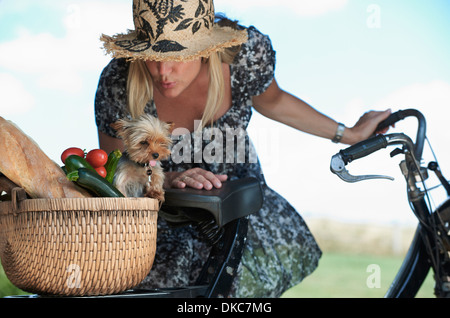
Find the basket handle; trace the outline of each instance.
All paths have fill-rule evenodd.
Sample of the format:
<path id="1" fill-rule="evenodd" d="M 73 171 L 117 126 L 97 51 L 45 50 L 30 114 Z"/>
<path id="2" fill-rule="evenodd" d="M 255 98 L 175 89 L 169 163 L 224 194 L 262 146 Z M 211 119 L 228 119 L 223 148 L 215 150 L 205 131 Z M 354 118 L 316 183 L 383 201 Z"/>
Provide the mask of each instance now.
<path id="1" fill-rule="evenodd" d="M 15 215 L 18 211 L 19 207 L 19 203 L 27 198 L 27 195 L 24 189 L 20 187 L 16 187 L 11 190 L 11 193 L 12 207 Z"/>

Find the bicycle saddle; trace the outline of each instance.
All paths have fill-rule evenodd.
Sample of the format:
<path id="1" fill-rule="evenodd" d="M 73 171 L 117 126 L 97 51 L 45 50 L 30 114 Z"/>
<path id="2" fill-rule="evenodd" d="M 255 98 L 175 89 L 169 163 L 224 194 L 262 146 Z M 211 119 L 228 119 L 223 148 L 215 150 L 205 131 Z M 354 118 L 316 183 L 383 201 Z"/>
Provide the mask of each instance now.
<path id="1" fill-rule="evenodd" d="M 260 182 L 255 178 L 248 178 L 240 179 L 224 182 L 221 189 L 203 190 L 199 190 L 191 188 L 179 189 L 168 189 L 165 193 L 165 201 L 160 210 L 160 215 L 170 223 L 182 225 L 193 222 L 202 222 L 205 218 L 205 212 L 213 217 L 218 226 L 222 227 L 229 222 L 249 215 L 258 211 L 262 207 L 263 197 Z"/>

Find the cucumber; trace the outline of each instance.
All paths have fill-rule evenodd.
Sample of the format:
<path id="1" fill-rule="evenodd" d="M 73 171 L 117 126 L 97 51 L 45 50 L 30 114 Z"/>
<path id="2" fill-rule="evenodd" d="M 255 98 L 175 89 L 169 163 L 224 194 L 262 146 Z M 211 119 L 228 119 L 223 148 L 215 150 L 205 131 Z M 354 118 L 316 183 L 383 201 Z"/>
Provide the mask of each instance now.
<path id="1" fill-rule="evenodd" d="M 108 156 L 108 160 L 106 164 L 105 163 L 105 168 L 107 172 L 107 174 L 105 178 L 108 182 L 112 183 L 116 170 L 118 162 L 122 155 L 121 151 L 119 149 L 112 151 Z"/>
<path id="2" fill-rule="evenodd" d="M 80 186 L 92 192 L 99 197 L 124 197 L 124 195 L 116 188 L 97 173 L 86 168 L 79 168 L 79 169 L 68 173 L 67 178 L 70 180 L 76 182 Z"/>
<path id="3" fill-rule="evenodd" d="M 85 168 L 92 171 L 96 172 L 94 168 L 83 158 L 79 156 L 75 155 L 71 155 L 66 158 L 65 162 L 65 166 L 67 171 L 67 173 L 72 173 L 70 172 L 76 171 L 81 168 Z"/>

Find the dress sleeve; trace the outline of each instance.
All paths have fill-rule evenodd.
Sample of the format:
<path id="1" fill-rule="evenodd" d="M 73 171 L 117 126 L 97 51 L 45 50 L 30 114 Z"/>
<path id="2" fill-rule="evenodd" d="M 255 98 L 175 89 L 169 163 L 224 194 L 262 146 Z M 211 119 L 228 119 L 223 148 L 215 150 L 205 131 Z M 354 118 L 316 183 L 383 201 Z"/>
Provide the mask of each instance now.
<path id="1" fill-rule="evenodd" d="M 255 96 L 259 95 L 265 91 L 271 83 L 274 77 L 276 58 L 276 53 L 273 48 L 270 38 L 262 33 L 251 25 L 247 30 L 248 32 L 248 41 L 242 45 L 241 49 L 235 59 L 234 64 L 237 70 L 237 75 L 243 83 L 249 96 Z"/>
<path id="2" fill-rule="evenodd" d="M 114 122 L 128 115 L 127 106 L 127 93 L 126 88 L 128 69 L 128 63 L 123 59 L 113 59 L 103 70 L 100 77 L 95 97 L 95 119 L 97 127 L 102 132 L 113 137 L 117 137 L 116 132 L 109 126 Z"/>

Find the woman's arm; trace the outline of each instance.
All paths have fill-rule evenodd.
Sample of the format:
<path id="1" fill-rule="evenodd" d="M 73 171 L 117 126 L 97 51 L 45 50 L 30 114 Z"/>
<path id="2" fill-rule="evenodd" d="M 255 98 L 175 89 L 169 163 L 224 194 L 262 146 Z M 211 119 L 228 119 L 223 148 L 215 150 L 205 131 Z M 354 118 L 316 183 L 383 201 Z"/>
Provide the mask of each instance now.
<path id="1" fill-rule="evenodd" d="M 303 101 L 279 88 L 279 87 L 274 79 L 266 91 L 260 95 L 253 97 L 254 108 L 263 115 L 269 118 L 310 134 L 329 139 L 333 139 L 337 131 L 338 123 L 334 120 L 319 112 Z M 353 144 L 359 141 L 366 139 L 371 136 L 380 122 L 389 116 L 390 110 L 382 112 L 372 111 L 364 114 L 352 128 L 346 128 L 342 137 L 341 142 L 347 144 Z"/>
<path id="2" fill-rule="evenodd" d="M 98 130 L 99 146 L 101 149 L 108 153 L 109 153 L 117 149 L 118 149 L 123 152 L 124 150 L 124 146 L 122 140 L 117 138 L 112 137 Z"/>

